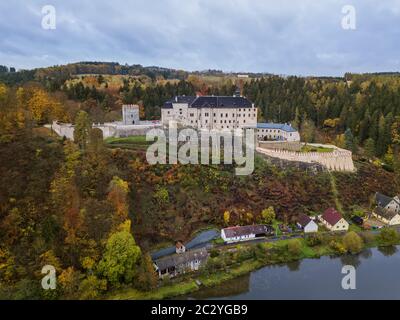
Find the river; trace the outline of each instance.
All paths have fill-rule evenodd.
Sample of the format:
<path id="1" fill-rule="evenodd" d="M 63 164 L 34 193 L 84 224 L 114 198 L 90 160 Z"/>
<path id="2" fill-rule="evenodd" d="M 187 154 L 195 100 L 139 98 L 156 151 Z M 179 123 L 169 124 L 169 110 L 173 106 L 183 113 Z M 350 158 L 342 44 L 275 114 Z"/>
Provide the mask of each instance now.
<path id="1" fill-rule="evenodd" d="M 265 267 L 250 274 L 224 283 L 214 288 L 205 288 L 184 298 L 187 299 L 254 299 L 258 300 L 263 299 L 351 299 L 400 299 L 400 247 L 389 247 L 387 248 L 375 248 L 366 250 L 357 256 L 325 257 L 318 259 L 307 259 L 294 263 Z M 342 280 L 346 275 L 341 273 L 343 265 L 353 265 L 356 269 L 356 290 L 343 290 L 342 285 Z"/>

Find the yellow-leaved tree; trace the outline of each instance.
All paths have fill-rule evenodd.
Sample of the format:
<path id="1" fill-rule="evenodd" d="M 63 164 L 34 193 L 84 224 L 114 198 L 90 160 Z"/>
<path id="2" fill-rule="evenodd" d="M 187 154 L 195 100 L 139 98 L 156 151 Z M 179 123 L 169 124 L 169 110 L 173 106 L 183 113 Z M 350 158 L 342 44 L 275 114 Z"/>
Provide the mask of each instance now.
<path id="1" fill-rule="evenodd" d="M 33 120 L 40 124 L 50 122 L 55 119 L 60 120 L 64 120 L 66 116 L 62 108 L 61 104 L 57 101 L 51 98 L 44 90 L 35 88 L 30 98 L 27 102 L 28 108 L 32 115 Z"/>

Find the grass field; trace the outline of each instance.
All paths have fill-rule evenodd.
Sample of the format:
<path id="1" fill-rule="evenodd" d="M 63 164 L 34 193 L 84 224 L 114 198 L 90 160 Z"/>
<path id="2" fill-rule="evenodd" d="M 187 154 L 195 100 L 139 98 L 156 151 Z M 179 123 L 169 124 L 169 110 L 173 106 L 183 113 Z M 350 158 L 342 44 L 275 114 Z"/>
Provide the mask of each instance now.
<path id="1" fill-rule="evenodd" d="M 128 137 L 118 138 L 111 137 L 113 138 L 107 138 L 105 141 L 106 145 L 111 148 L 118 148 L 134 150 L 146 150 L 148 146 L 152 144 L 154 142 L 148 141 L 150 142 L 146 141 L 146 137 L 144 136 L 132 136 Z"/>
<path id="2" fill-rule="evenodd" d="M 333 152 L 334 149 L 332 148 L 323 147 L 319 147 L 307 145 L 306 145 L 301 148 L 301 152 L 315 152 L 326 153 Z"/>

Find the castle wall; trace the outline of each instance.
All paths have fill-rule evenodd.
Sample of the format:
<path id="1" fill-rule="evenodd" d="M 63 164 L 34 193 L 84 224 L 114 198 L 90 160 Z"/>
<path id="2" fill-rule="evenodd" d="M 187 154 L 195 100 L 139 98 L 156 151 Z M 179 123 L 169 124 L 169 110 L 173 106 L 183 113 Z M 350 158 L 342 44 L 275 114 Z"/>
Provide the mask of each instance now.
<path id="1" fill-rule="evenodd" d="M 268 156 L 290 161 L 309 163 L 318 163 L 324 166 L 331 171 L 339 171 L 354 172 L 355 170 L 354 164 L 352 158 L 352 154 L 350 151 L 342 149 L 335 147 L 334 152 L 300 152 L 278 149 L 267 149 L 259 146 L 256 150 L 260 153 Z"/>
<path id="2" fill-rule="evenodd" d="M 146 135 L 147 131 L 154 128 L 161 127 L 161 125 L 156 123 L 150 123 L 144 122 L 144 124 L 134 125 L 124 125 L 117 123 L 93 124 L 92 128 L 99 128 L 103 133 L 103 138 L 106 139 L 110 137 L 120 137 L 137 136 Z M 55 121 L 50 125 L 45 126 L 49 128 L 62 137 L 64 136 L 72 141 L 74 139 L 73 135 L 74 131 L 74 125 L 70 124 L 64 124 L 58 123 Z"/>

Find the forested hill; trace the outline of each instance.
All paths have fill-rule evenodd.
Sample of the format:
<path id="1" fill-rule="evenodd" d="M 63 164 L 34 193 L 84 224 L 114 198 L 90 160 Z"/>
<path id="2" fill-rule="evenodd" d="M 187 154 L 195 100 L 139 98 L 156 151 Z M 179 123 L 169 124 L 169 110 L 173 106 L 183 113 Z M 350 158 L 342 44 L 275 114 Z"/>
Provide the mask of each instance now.
<path id="1" fill-rule="evenodd" d="M 262 211 L 272 206 L 281 222 L 293 222 L 298 214 L 319 214 L 328 207 L 335 206 L 346 214 L 370 211 L 372 197 L 377 190 L 392 196 L 400 192 L 399 165 L 400 131 L 400 78 L 396 74 L 354 76 L 341 79 L 267 76 L 238 77 L 217 72 L 190 74 L 181 79 L 164 76 L 109 74 L 71 74 L 66 66 L 21 72 L 0 67 L 0 299 L 31 299 L 44 298 L 91 299 L 100 298 L 105 293 L 125 286 L 143 291 L 150 290 L 158 286 L 149 252 L 154 246 L 180 239 L 186 242 L 197 231 L 211 226 L 224 227 L 227 217 L 231 225 L 262 223 Z M 312 174 L 292 168 L 279 169 L 258 156 L 254 174 L 246 177 L 235 177 L 232 166 L 148 165 L 143 145 L 105 144 L 99 130 L 90 128 L 92 123 L 120 119 L 122 103 L 135 103 L 139 105 L 141 118 L 158 119 L 163 102 L 175 95 L 211 94 L 232 95 L 238 85 L 258 105 L 260 120 L 290 122 L 299 127 L 304 141 L 330 142 L 354 150 L 358 172 L 334 174 L 327 173 Z M 74 122 L 76 126 L 76 142 L 55 136 L 42 125 L 55 119 Z M 49 264 L 56 268 L 58 284 L 56 291 L 40 290 L 41 268 Z"/>
<path id="2" fill-rule="evenodd" d="M 259 117 L 260 121 L 290 122 L 302 131 L 303 139 L 310 141 L 318 140 L 345 146 L 347 137 L 347 147 L 370 157 L 377 156 L 393 166 L 392 154 L 397 152 L 396 138 L 393 133 L 399 125 L 400 107 L 400 73 L 345 74 L 343 78 L 317 77 L 283 77 L 264 74 L 249 74 L 249 78 L 238 78 L 238 74 L 226 73 L 216 70 L 193 72 L 157 67 L 144 67 L 140 65 L 121 65 L 117 63 L 91 62 L 80 62 L 61 66 L 16 72 L 14 68 L 0 67 L 0 81 L 11 86 L 29 87 L 30 92 L 34 86 L 44 89 L 61 103 L 69 121 L 73 121 L 79 108 L 83 109 L 97 122 L 116 120 L 120 117 L 120 108 L 123 103 L 135 103 L 140 105 L 142 118 L 157 120 L 160 116 L 160 106 L 174 95 L 192 95 L 197 94 L 232 95 L 238 86 L 242 87 L 243 94 L 255 102 L 260 110 Z M 43 122 L 50 119 L 39 119 Z"/>

